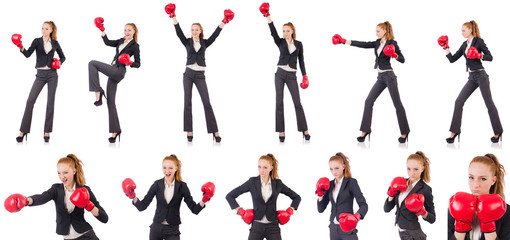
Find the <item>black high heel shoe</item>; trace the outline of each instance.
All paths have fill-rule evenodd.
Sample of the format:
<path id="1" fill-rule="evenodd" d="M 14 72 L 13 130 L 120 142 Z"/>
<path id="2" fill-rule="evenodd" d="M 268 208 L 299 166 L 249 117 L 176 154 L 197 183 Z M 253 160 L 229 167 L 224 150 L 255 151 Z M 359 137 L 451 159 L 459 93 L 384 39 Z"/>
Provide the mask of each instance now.
<path id="1" fill-rule="evenodd" d="M 491 139 L 492 143 L 498 143 L 500 140 L 500 138 L 502 142 L 502 133 L 501 133 L 497 136 L 499 137 L 492 137 Z"/>
<path id="2" fill-rule="evenodd" d="M 450 144 L 454 143 L 456 137 L 458 137 L 458 142 L 460 142 L 460 133 L 455 133 L 453 137 L 446 138 L 446 142 Z"/>
<path id="3" fill-rule="evenodd" d="M 100 92 L 100 96 L 99 100 L 95 101 L 94 104 L 96 106 L 101 106 L 103 104 L 102 99 L 103 95 L 107 101 L 107 98 L 105 94 L 104 90 L 101 89 L 99 92 Z"/>
<path id="4" fill-rule="evenodd" d="M 188 142 L 192 142 L 193 138 L 192 134 L 191 136 L 187 136 L 187 138 Z"/>
<path id="5" fill-rule="evenodd" d="M 366 137 L 368 136 L 368 140 L 370 141 L 370 136 L 371 132 L 365 132 L 365 134 L 366 135 L 357 137 L 357 141 L 360 142 L 364 142 Z"/>
<path id="6" fill-rule="evenodd" d="M 311 138 L 310 134 L 305 134 L 304 130 L 303 132 L 303 138 L 308 141 L 309 139 L 310 141 L 310 136 Z"/>
<path id="7" fill-rule="evenodd" d="M 110 143 L 115 143 L 116 141 L 117 136 L 119 138 L 119 142 L 120 142 L 120 138 L 121 132 L 120 130 L 115 136 L 116 137 L 109 137 L 109 139 L 108 139 Z"/>
<path id="8" fill-rule="evenodd" d="M 221 141 L 221 137 L 219 136 L 215 136 L 214 132 L 213 135 L 213 140 L 218 143 L 222 142 Z"/>
<path id="9" fill-rule="evenodd" d="M 405 137 L 406 138 L 399 137 L 398 140 L 399 143 L 404 143 L 408 141 L 408 139 L 409 133 L 407 133 Z"/>
<path id="10" fill-rule="evenodd" d="M 19 143 L 23 142 L 24 137 L 27 142 L 27 139 L 28 133 L 23 133 L 23 135 L 21 136 L 16 137 L 16 141 Z"/>
<path id="11" fill-rule="evenodd" d="M 50 136 L 44 136 L 44 142 L 49 142 L 50 138 Z"/>
<path id="12" fill-rule="evenodd" d="M 284 142 L 285 140 L 285 135 L 281 136 L 283 135 L 279 135 L 279 140 L 280 142 Z"/>

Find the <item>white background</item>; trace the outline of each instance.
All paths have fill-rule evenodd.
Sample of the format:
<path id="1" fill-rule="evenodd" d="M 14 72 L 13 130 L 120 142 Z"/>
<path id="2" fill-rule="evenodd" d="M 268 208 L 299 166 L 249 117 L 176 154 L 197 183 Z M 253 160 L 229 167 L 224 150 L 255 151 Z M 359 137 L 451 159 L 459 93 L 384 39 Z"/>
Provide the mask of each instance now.
<path id="1" fill-rule="evenodd" d="M 290 20 L 296 26 L 297 39 L 303 42 L 305 61 L 311 87 L 300 92 L 312 139 L 305 143 L 296 129 L 295 114 L 290 96 L 285 89 L 286 143 L 280 144 L 274 129 L 274 74 L 279 53 L 270 35 L 266 20 L 258 10 L 260 1 L 176 1 L 176 13 L 186 36 L 190 36 L 189 27 L 194 21 L 202 23 L 207 38 L 223 18 L 223 10 L 230 7 L 236 14 L 207 52 L 206 76 L 211 100 L 223 141 L 213 145 L 211 134 L 207 135 L 202 105 L 197 91 L 193 92 L 195 139 L 189 145 L 182 130 L 183 93 L 181 76 L 185 69 L 186 51 L 176 36 L 172 22 L 164 11 L 165 1 L 91 1 L 3 1 L 0 5 L 2 27 L 0 31 L 2 78 L 0 142 L 0 200 L 17 191 L 27 196 L 43 192 L 58 180 L 55 167 L 59 158 L 73 152 L 84 161 L 87 183 L 111 218 L 103 225 L 86 212 L 86 218 L 101 239 L 147 239 L 155 208 L 155 202 L 144 212 L 139 213 L 122 192 L 121 181 L 130 176 L 138 184 L 137 195 L 142 198 L 154 180 L 162 178 L 161 161 L 166 155 L 175 154 L 183 161 L 183 176 L 197 202 L 201 197 L 200 186 L 211 180 L 217 185 L 216 195 L 199 216 L 193 215 L 184 204 L 181 208 L 182 239 L 246 239 L 250 228 L 229 207 L 224 197 L 229 191 L 257 174 L 257 161 L 261 155 L 272 152 L 280 162 L 279 175 L 285 184 L 302 196 L 302 202 L 289 223 L 281 227 L 283 239 L 328 239 L 329 208 L 322 215 L 316 211 L 315 181 L 322 176 L 330 177 L 328 158 L 340 150 L 351 159 L 353 176 L 357 179 L 369 206 L 368 215 L 358 225 L 359 239 L 398 239 L 393 213 L 384 213 L 382 209 L 389 182 L 396 176 L 407 176 L 405 160 L 409 154 L 421 149 L 430 157 L 433 189 L 437 220 L 433 225 L 420 220 L 423 229 L 430 239 L 445 239 L 448 198 L 457 191 L 469 191 L 467 180 L 468 163 L 475 156 L 491 152 L 510 168 L 503 144 L 490 144 L 492 131 L 485 105 L 478 90 L 470 97 L 465 106 L 461 142 L 449 146 L 445 143 L 456 97 L 467 79 L 464 58 L 451 65 L 436 40 L 441 35 L 448 34 L 453 52 L 464 42 L 460 31 L 462 23 L 474 19 L 479 23 L 482 36 L 494 57 L 494 62 L 483 62 L 490 77 L 492 94 L 504 126 L 509 126 L 508 59 L 506 22 L 502 20 L 507 12 L 501 2 L 459 1 L 320 1 L 311 2 L 271 1 L 270 13 L 281 35 L 281 25 Z M 408 144 L 397 144 L 399 131 L 393 105 L 387 91 L 382 92 L 374 107 L 372 141 L 360 144 L 356 141 L 365 98 L 376 79 L 373 50 L 331 44 L 331 36 L 337 32 L 347 39 L 375 41 L 375 25 L 386 20 L 392 23 L 396 39 L 406 59 L 405 65 L 392 61 L 399 83 L 400 96 L 406 109 L 411 131 Z M 88 92 L 88 63 L 91 59 L 110 63 L 115 50 L 104 45 L 92 20 L 100 15 L 104 18 L 106 31 L 110 39 L 122 38 L 124 23 L 135 22 L 140 30 L 141 68 L 128 70 L 125 78 L 118 86 L 117 105 L 122 128 L 122 142 L 115 144 L 108 144 L 107 106 L 94 107 L 94 93 Z M 49 145 L 42 142 L 46 97 L 46 87 L 40 95 L 34 109 L 32 129 L 27 142 L 18 145 L 15 141 L 27 97 L 35 76 L 35 54 L 29 59 L 24 58 L 10 40 L 12 33 L 20 33 L 25 47 L 29 47 L 33 39 L 41 36 L 40 27 L 45 20 L 52 20 L 57 24 L 59 42 L 67 58 L 59 72 L 54 127 Z M 0 210 L 0 239 L 61 239 L 55 232 L 55 204 L 49 203 L 39 207 L 28 207 L 15 214 Z M 253 207 L 248 193 L 237 199 L 245 209 Z M 287 209 L 291 200 L 281 194 L 277 209 Z M 106 78 L 101 74 L 101 84 L 106 87 Z"/>

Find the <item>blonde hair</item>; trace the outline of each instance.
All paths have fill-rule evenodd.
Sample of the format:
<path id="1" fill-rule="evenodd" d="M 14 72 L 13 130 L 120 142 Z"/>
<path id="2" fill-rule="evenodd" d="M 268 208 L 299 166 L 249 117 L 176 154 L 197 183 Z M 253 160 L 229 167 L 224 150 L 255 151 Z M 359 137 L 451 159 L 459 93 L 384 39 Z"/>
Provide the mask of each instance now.
<path id="1" fill-rule="evenodd" d="M 59 164 L 65 163 L 66 164 L 73 169 L 77 171 L 76 172 L 73 177 L 75 182 L 77 186 L 83 187 L 86 183 L 82 166 L 83 164 L 84 163 L 73 154 L 69 154 L 65 157 L 58 160 L 57 166 Z"/>
<path id="2" fill-rule="evenodd" d="M 329 162 L 333 161 L 337 161 L 344 165 L 344 178 L 351 178 L 352 176 L 350 168 L 349 159 L 343 153 L 339 152 L 338 153 L 330 158 Z"/>

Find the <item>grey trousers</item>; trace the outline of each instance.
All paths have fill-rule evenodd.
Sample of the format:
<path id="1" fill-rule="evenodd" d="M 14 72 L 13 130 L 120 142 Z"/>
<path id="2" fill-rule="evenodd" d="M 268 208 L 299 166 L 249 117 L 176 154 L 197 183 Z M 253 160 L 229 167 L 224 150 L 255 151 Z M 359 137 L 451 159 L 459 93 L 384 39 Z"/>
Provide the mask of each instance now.
<path id="1" fill-rule="evenodd" d="M 37 70 L 36 78 L 33 84 L 27 100 L 25 109 L 20 128 L 20 131 L 24 133 L 30 133 L 32 117 L 33 109 L 35 103 L 43 87 L 47 84 L 48 86 L 47 102 L 45 122 L 44 128 L 44 132 L 52 132 L 53 121 L 54 115 L 54 107 L 56 90 L 58 83 L 58 76 L 56 70 Z"/>
<path id="2" fill-rule="evenodd" d="M 296 114 L 298 132 L 299 131 L 303 132 L 308 130 L 306 119 L 303 108 L 300 101 L 299 88 L 297 82 L 296 72 L 289 72 L 282 69 L 278 68 L 275 74 L 276 105 L 276 132 L 285 132 L 284 107 L 283 99 L 284 97 L 284 86 L 286 83 L 290 93 L 293 101 Z"/>
<path id="3" fill-rule="evenodd" d="M 281 240 L 281 233 L 278 222 L 267 223 L 267 224 L 254 221 L 253 221 L 252 225 L 250 229 L 250 233 L 248 239 L 249 240 L 263 240 L 264 238 L 268 240 Z"/>
<path id="4" fill-rule="evenodd" d="M 329 227 L 330 229 L 330 239 L 333 240 L 358 240 L 357 233 L 357 229 L 347 233 L 342 230 L 338 224 L 330 223 Z"/>
<path id="5" fill-rule="evenodd" d="M 121 131 L 119 119 L 116 107 L 115 99 L 117 90 L 117 84 L 124 78 L 126 71 L 126 67 L 120 67 L 114 66 L 97 61 L 94 60 L 89 62 L 89 91 L 94 92 L 102 91 L 99 80 L 99 71 L 109 77 L 108 79 L 107 86 L 106 94 L 107 98 L 107 103 L 109 115 L 109 133 L 117 133 Z"/>
<path id="6" fill-rule="evenodd" d="M 150 240 L 180 240 L 180 236 L 179 225 L 164 225 L 160 223 L 152 223 L 150 227 Z"/>
<path id="7" fill-rule="evenodd" d="M 371 132 L 372 117 L 373 111 L 373 106 L 376 100 L 385 88 L 388 88 L 391 97 L 396 111 L 398 122 L 401 134 L 408 134 L 410 130 L 407 119 L 405 110 L 402 103 L 399 95 L 397 79 L 393 71 L 386 71 L 388 72 L 379 73 L 376 81 L 365 101 L 364 111 L 361 125 L 360 130 L 364 132 Z"/>
<path id="8" fill-rule="evenodd" d="M 92 229 L 88 231 L 83 235 L 75 239 L 71 239 L 74 240 L 99 240 L 99 239 L 95 234 L 95 233 Z M 67 240 L 69 239 L 64 239 Z M 70 238 L 69 240 L 71 240 Z"/>
<path id="9" fill-rule="evenodd" d="M 399 233 L 400 239 L 403 240 L 426 240 L 427 236 L 421 229 L 417 229 L 419 230 L 407 230 L 400 232 Z"/>
<path id="10" fill-rule="evenodd" d="M 488 110 L 489 115 L 494 134 L 501 134 L 503 131 L 499 116 L 498 111 L 492 99 L 490 88 L 489 76 L 487 74 L 484 70 L 476 72 L 470 72 L 469 75 L 468 80 L 462 89 L 457 98 L 455 104 L 454 112 L 450 128 L 450 131 L 456 133 L 461 133 L 461 125 L 463 109 L 464 104 L 473 92 L 479 87 L 486 106 Z"/>
<path id="11" fill-rule="evenodd" d="M 204 71 L 195 71 L 187 67 L 183 75 L 184 99 L 184 131 L 189 132 L 193 131 L 192 104 L 192 94 L 193 84 L 195 84 L 200 95 L 204 108 L 206 120 L 207 129 L 208 133 L 213 133 L 218 132 L 217 124 L 213 110 L 210 101 L 207 86 L 205 79 Z"/>

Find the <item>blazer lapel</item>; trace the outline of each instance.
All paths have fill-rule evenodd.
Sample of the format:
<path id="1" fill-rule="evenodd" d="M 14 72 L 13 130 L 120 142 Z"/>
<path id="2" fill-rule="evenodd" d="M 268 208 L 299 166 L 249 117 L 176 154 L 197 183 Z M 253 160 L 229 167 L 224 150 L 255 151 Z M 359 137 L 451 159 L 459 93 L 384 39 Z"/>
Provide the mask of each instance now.
<path id="1" fill-rule="evenodd" d="M 134 39 L 133 39 L 122 49 L 123 50 L 119 52 L 121 53 L 125 51 L 124 50 L 128 49 L 133 43 L 134 45 Z M 120 45 L 120 43 L 118 47 L 117 45 L 117 50 L 119 49 Z M 122 41 L 121 44 L 123 43 Z"/>
<path id="2" fill-rule="evenodd" d="M 341 197 L 339 197 L 343 194 L 341 194 L 344 190 L 346 186 L 348 179 L 345 179 L 345 177 L 342 181 L 342 183 L 340 187 L 339 193 L 336 198 L 336 204 L 339 204 L 337 203 L 341 201 L 339 201 Z"/>
<path id="3" fill-rule="evenodd" d="M 255 179 L 255 184 L 254 182 L 255 186 L 257 195 L 263 200 L 262 193 L 261 184 L 261 180 L 260 176 Z"/>
<path id="4" fill-rule="evenodd" d="M 271 180 L 271 195 L 269 199 L 268 198 L 268 202 L 270 198 L 271 199 L 275 198 L 276 194 L 276 178 L 275 180 Z"/>
<path id="5" fill-rule="evenodd" d="M 177 198 L 175 197 L 176 195 L 180 190 L 181 184 L 182 186 L 181 182 L 179 182 L 174 180 L 174 192 L 171 200 L 170 200 L 168 205 L 170 205 L 175 201 L 176 201 Z"/>
<path id="6" fill-rule="evenodd" d="M 402 203 L 400 207 L 403 207 L 405 205 L 405 201 L 408 197 L 417 192 L 423 188 L 423 181 L 420 179 L 413 188 L 404 199 L 403 201 L 404 203 L 403 205 Z"/>

